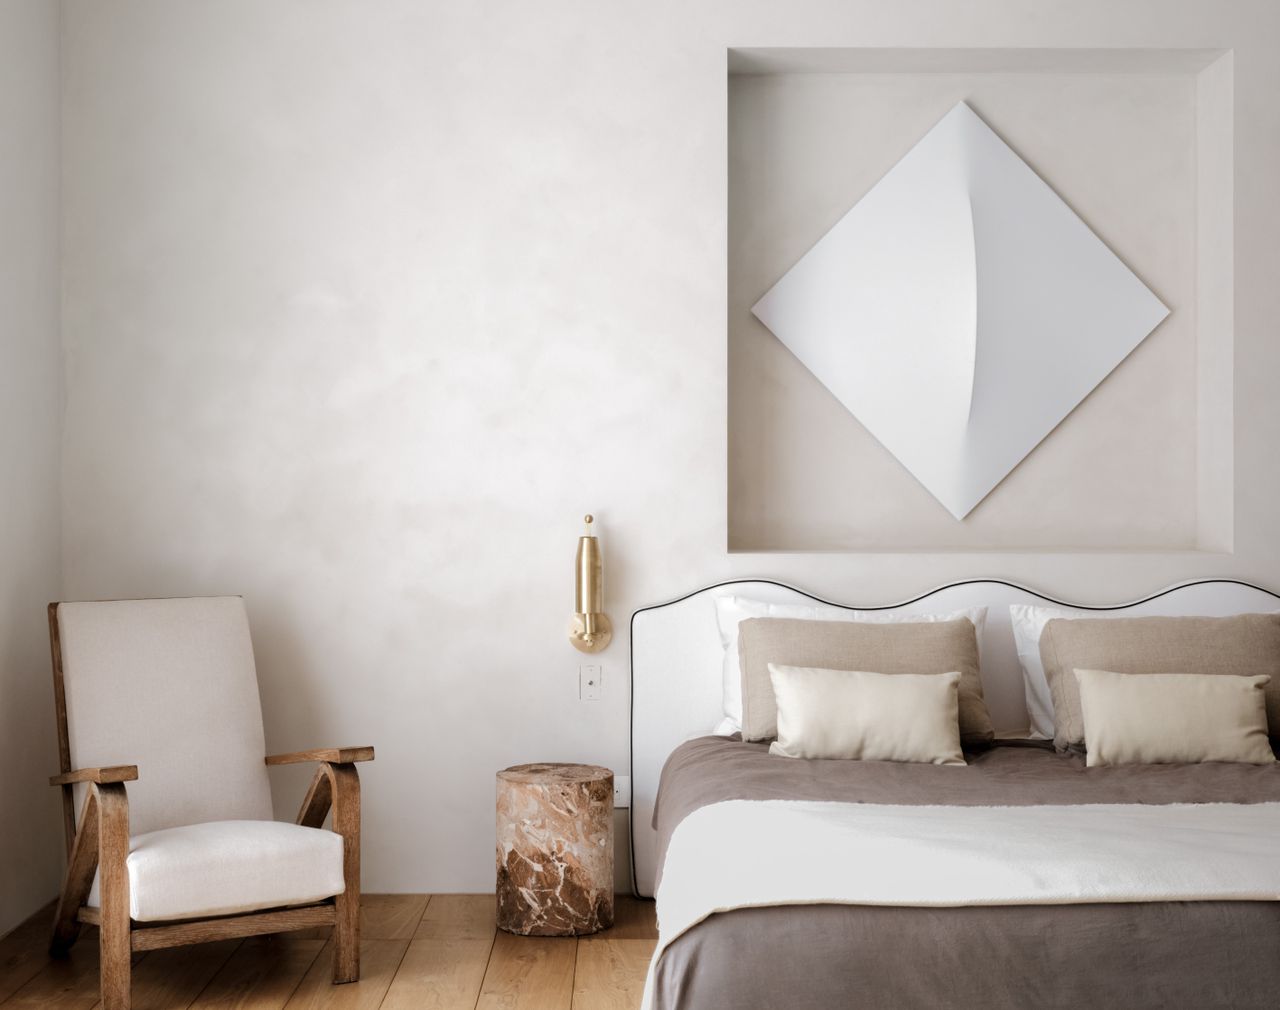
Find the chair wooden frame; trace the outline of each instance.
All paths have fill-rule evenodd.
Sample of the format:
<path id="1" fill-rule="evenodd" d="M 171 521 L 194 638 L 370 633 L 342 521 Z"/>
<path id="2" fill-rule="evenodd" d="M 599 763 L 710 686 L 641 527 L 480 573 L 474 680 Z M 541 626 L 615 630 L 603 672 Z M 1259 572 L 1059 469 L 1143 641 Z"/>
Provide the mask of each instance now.
<path id="1" fill-rule="evenodd" d="M 358 981 L 360 974 L 360 786 L 356 763 L 375 759 L 373 747 L 333 748 L 265 756 L 267 766 L 316 761 L 318 767 L 295 820 L 299 825 L 320 828 L 332 810 L 332 830 L 343 837 L 344 893 L 317 903 L 196 919 L 139 922 L 131 919 L 127 860 L 130 842 L 128 803 L 125 783 L 139 778 L 136 765 L 72 769 L 71 763 L 57 602 L 48 605 L 48 612 L 61 775 L 50 778 L 50 784 L 61 787 L 68 863 L 56 909 L 49 952 L 63 957 L 77 939 L 82 923 L 99 926 L 102 1010 L 130 1010 L 132 952 L 321 926 L 333 926 L 333 983 Z M 99 907 L 86 905 L 95 875 L 100 874 Z M 74 788 L 79 782 L 87 786 L 80 816 L 76 818 Z"/>

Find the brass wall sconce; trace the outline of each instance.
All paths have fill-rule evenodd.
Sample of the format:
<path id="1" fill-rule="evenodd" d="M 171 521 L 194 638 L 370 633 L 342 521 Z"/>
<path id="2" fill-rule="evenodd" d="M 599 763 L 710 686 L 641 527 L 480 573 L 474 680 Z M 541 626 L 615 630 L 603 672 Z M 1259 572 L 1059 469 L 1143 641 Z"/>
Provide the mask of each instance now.
<path id="1" fill-rule="evenodd" d="M 603 583 L 602 560 L 598 538 L 592 532 L 593 516 L 589 514 L 585 516 L 585 534 L 579 537 L 576 558 L 575 612 L 572 620 L 569 638 L 574 647 L 585 653 L 594 653 L 604 650 L 612 639 L 612 624 L 603 610 Z"/>

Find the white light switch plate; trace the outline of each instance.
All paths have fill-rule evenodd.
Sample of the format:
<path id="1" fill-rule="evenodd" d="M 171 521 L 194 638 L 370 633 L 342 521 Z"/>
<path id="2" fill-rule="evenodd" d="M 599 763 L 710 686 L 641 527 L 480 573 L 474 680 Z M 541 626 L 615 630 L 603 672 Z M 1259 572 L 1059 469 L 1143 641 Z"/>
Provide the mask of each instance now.
<path id="1" fill-rule="evenodd" d="M 629 776 L 620 776 L 614 775 L 614 808 L 629 808 L 631 795 L 631 780 Z"/>
<path id="2" fill-rule="evenodd" d="M 589 701 L 602 699 L 603 692 L 602 669 L 600 665 L 581 665 L 579 669 L 580 681 L 580 699 Z"/>

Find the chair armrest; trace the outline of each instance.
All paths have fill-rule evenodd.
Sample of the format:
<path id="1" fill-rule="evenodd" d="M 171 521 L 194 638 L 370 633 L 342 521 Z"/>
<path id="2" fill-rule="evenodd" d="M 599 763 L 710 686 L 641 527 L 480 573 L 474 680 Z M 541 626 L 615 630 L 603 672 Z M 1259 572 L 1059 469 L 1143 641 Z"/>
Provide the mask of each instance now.
<path id="1" fill-rule="evenodd" d="M 50 785 L 58 786 L 83 783 L 110 784 L 138 780 L 138 766 L 130 765 L 78 769 L 49 778 Z"/>
<path id="2" fill-rule="evenodd" d="M 307 762 L 320 762 L 342 764 L 370 761 L 374 760 L 374 748 L 370 746 L 358 747 L 320 749 L 267 756 L 265 762 L 268 766 Z"/>

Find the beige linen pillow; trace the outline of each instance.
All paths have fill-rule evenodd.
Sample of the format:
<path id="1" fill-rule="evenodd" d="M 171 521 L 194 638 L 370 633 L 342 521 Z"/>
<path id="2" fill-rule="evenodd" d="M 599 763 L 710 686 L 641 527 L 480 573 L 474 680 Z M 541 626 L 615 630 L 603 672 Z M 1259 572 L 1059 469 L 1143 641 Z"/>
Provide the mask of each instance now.
<path id="1" fill-rule="evenodd" d="M 960 736 L 965 746 L 982 748 L 994 738 L 991 721 L 984 702 L 978 664 L 977 637 L 973 623 L 966 619 L 925 623 L 876 624 L 773 618 L 750 618 L 739 626 L 739 646 L 743 693 L 743 740 L 768 740 L 777 736 L 777 704 L 767 664 L 849 671 L 872 671 L 887 675 L 959 673 L 958 703 Z"/>
<path id="2" fill-rule="evenodd" d="M 792 758 L 873 760 L 956 765 L 965 764 L 960 744 L 958 714 L 959 673 L 885 675 L 880 673 L 793 667 L 769 663 L 768 667 L 777 703 L 777 738 L 769 747 L 770 754 Z"/>
<path id="3" fill-rule="evenodd" d="M 1269 742 L 1264 689 L 1271 680 L 1270 676 L 1226 676 L 1183 674 L 1128 675 L 1105 671 L 1076 669 L 1085 733 L 1088 766 L 1154 763 L 1193 763 L 1211 761 L 1268 764 L 1276 762 Z"/>
<path id="4" fill-rule="evenodd" d="M 1055 743 L 1060 750 L 1084 745 L 1084 728 L 1075 669 L 1094 669 L 1126 674 L 1184 673 L 1210 675 L 1259 676 L 1280 674 L 1280 614 L 1249 614 L 1221 618 L 1199 617 L 1082 618 L 1049 620 L 1040 638 L 1040 650 L 1054 705 Z M 1270 734 L 1280 736 L 1280 677 L 1274 677 L 1265 689 Z"/>

